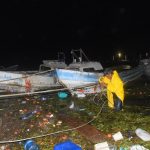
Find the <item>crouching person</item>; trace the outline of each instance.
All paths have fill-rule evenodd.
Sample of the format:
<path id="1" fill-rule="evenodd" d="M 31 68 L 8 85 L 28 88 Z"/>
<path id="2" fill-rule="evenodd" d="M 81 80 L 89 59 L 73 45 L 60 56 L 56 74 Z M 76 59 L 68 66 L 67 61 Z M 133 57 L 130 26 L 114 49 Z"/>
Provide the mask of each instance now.
<path id="1" fill-rule="evenodd" d="M 99 82 L 102 87 L 107 88 L 107 92 L 108 106 L 109 107 L 116 110 L 117 111 L 118 111 L 122 110 L 124 99 L 124 87 L 123 82 L 120 77 L 116 70 L 108 72 L 104 75 L 104 76 L 99 79 Z"/>

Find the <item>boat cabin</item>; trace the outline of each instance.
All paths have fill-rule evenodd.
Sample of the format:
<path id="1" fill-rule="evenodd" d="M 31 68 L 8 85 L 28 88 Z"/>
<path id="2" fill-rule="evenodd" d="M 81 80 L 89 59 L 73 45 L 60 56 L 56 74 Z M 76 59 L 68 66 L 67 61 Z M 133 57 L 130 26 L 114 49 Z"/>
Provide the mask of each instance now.
<path id="1" fill-rule="evenodd" d="M 58 59 L 56 60 L 43 60 L 43 64 L 40 65 L 39 70 L 39 71 L 52 70 L 58 68 L 59 69 L 63 69 L 67 67 L 67 64 L 65 62 L 65 54 L 62 52 L 58 52 Z"/>
<path id="2" fill-rule="evenodd" d="M 71 63 L 67 68 L 67 69 L 79 71 L 84 72 L 102 72 L 103 71 L 103 67 L 102 66 L 99 62 L 89 61 L 87 62 L 81 62 Z"/>
<path id="3" fill-rule="evenodd" d="M 99 73 L 103 71 L 103 68 L 100 62 L 94 61 L 90 61 L 83 51 L 84 50 L 81 49 L 77 50 L 73 50 L 72 49 L 71 54 L 73 58 L 73 62 L 72 63 L 68 65 L 67 69 L 79 71 L 84 72 L 95 72 Z"/>

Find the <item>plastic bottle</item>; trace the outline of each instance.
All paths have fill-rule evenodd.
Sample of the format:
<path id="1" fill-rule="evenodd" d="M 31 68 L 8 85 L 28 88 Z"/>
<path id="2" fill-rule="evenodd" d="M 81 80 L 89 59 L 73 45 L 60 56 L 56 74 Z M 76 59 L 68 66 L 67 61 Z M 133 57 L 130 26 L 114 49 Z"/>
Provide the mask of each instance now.
<path id="1" fill-rule="evenodd" d="M 130 148 L 130 150 L 150 150 L 141 145 L 137 144 L 136 145 L 132 145 Z"/>
<path id="2" fill-rule="evenodd" d="M 137 128 L 135 131 L 136 135 L 144 141 L 150 141 L 150 133 L 149 133 L 146 131 L 140 128 Z"/>
<path id="3" fill-rule="evenodd" d="M 24 146 L 24 150 L 40 150 L 39 146 L 34 142 L 36 141 L 31 140 L 27 140 L 26 142 L 25 140 Z"/>
<path id="4" fill-rule="evenodd" d="M 41 96 L 40 100 L 41 99 L 43 101 L 47 100 L 47 97 L 45 96 Z"/>
<path id="5" fill-rule="evenodd" d="M 20 117 L 21 120 L 25 120 L 33 116 L 37 111 L 37 110 L 30 112 L 25 114 Z"/>

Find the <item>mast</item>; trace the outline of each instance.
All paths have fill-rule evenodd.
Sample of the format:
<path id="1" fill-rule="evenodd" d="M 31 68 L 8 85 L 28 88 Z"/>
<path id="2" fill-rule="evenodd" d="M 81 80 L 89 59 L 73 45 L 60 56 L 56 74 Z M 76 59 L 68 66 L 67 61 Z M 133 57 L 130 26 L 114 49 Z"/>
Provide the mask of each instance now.
<path id="1" fill-rule="evenodd" d="M 83 61 L 83 55 L 86 61 L 89 61 L 88 57 L 86 56 L 82 49 L 78 49 L 80 50 L 71 50 L 71 53 L 73 58 L 73 62 L 76 62 L 77 59 L 80 63 L 81 62 Z M 77 52 L 79 52 L 79 56 L 78 57 Z"/>

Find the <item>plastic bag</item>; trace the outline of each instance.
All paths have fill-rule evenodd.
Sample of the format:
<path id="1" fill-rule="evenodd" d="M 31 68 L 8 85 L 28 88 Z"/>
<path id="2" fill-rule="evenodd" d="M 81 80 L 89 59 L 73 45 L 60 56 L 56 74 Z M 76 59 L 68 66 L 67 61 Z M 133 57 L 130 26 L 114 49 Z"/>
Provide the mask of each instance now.
<path id="1" fill-rule="evenodd" d="M 150 141 L 150 134 L 146 131 L 140 128 L 137 128 L 135 131 L 136 135 L 144 141 Z"/>
<path id="2" fill-rule="evenodd" d="M 137 144 L 138 145 L 134 145 L 130 147 L 130 150 L 148 150 L 148 149 L 142 146 Z"/>

